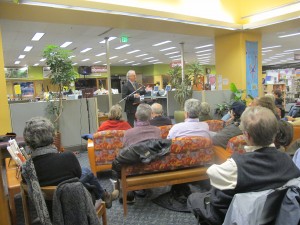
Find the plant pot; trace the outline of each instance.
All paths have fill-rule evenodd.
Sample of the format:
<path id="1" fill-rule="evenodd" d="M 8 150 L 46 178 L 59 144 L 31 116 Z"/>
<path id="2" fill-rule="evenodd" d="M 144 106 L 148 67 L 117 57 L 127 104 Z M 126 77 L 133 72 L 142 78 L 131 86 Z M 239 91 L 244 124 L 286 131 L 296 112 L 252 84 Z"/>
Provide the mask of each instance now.
<path id="1" fill-rule="evenodd" d="M 180 111 L 176 110 L 178 111 L 174 111 L 174 115 L 175 123 L 177 123 L 184 122 L 185 118 L 185 114 L 184 111 Z"/>

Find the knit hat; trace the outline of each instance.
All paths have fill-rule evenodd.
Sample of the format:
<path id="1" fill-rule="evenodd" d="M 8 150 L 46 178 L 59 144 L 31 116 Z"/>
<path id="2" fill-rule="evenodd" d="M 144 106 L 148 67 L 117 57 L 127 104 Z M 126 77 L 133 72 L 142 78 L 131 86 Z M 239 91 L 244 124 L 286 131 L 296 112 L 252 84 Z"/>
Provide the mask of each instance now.
<path id="1" fill-rule="evenodd" d="M 231 105 L 230 109 L 231 107 L 231 111 L 232 109 L 235 115 L 235 117 L 239 118 L 242 114 L 244 111 L 246 107 L 246 106 L 243 102 L 239 101 L 235 102 Z"/>

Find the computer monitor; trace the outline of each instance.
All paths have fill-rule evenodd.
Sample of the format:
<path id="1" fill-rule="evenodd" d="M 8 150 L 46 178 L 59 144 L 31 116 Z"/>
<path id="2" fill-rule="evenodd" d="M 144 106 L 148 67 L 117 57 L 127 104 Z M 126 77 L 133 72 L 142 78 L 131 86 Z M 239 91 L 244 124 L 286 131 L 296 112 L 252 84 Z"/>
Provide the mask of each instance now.
<path id="1" fill-rule="evenodd" d="M 165 91 L 171 91 L 171 85 L 166 85 Z"/>
<path id="2" fill-rule="evenodd" d="M 154 86 L 153 89 L 153 91 L 158 92 L 159 90 L 159 86 Z"/>

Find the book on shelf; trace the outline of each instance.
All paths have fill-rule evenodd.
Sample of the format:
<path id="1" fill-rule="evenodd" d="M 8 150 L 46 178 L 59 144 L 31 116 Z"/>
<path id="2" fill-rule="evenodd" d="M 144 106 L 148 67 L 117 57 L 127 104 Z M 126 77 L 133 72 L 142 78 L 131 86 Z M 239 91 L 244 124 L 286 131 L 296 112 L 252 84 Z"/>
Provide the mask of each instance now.
<path id="1" fill-rule="evenodd" d="M 12 139 L 8 141 L 9 145 L 8 143 L 7 149 L 10 154 L 12 158 L 16 163 L 19 167 L 20 166 L 28 159 L 28 155 L 22 146 L 20 149 L 15 139 Z"/>

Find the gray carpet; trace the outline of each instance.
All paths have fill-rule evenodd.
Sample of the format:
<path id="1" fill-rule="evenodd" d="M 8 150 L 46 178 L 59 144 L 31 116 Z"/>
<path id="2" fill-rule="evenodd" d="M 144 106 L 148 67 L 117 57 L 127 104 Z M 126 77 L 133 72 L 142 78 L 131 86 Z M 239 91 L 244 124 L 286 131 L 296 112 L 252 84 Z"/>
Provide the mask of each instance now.
<path id="1" fill-rule="evenodd" d="M 145 198 L 140 198 L 136 197 L 136 202 L 132 205 L 128 205 L 128 212 L 127 217 L 123 217 L 123 207 L 121 203 L 117 200 L 113 202 L 112 208 L 107 209 L 107 215 L 108 225 L 120 225 L 124 224 L 129 225 L 176 225 L 197 224 L 196 220 L 192 214 L 188 213 L 184 213 L 172 211 L 161 207 L 153 203 L 151 200 L 161 194 L 168 191 L 169 187 L 161 188 L 152 189 Z M 111 193 L 112 190 L 112 185 L 109 180 L 110 176 L 110 171 L 98 174 L 98 178 L 102 187 Z M 24 225 L 24 219 L 22 209 L 21 197 L 18 195 L 16 195 L 15 199 L 17 211 L 17 225 Z M 89 163 L 87 153 L 85 152 L 77 155 L 79 161 L 82 166 L 89 167 Z"/>

